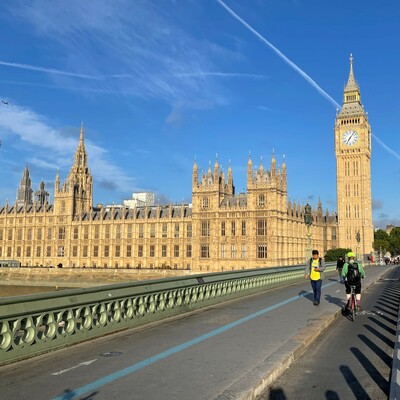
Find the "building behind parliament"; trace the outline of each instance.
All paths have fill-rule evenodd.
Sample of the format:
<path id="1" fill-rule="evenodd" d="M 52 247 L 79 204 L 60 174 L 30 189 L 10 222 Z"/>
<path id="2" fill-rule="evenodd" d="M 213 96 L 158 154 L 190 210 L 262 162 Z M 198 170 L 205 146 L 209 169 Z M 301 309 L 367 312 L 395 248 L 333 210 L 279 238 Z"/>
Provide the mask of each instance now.
<path id="1" fill-rule="evenodd" d="M 58 173 L 55 179 L 53 204 L 49 203 L 49 195 L 43 182 L 34 194 L 27 166 L 23 173 L 15 204 L 0 206 L 0 259 L 17 259 L 24 266 L 53 266 L 61 264 L 66 267 L 139 268 L 180 268 L 198 271 L 221 271 L 303 263 L 306 255 L 307 243 L 307 227 L 304 221 L 305 205 L 288 201 L 286 160 L 278 168 L 273 154 L 268 171 L 262 164 L 254 170 L 250 156 L 247 165 L 246 193 L 235 194 L 233 171 L 229 165 L 226 177 L 216 160 L 201 177 L 195 161 L 192 174 L 192 204 L 124 207 L 93 207 L 93 182 L 84 143 L 84 130 L 82 125 L 73 164 L 66 180 L 62 184 Z M 354 78 L 351 57 L 349 78 L 345 88 L 343 105 L 335 120 L 335 148 L 337 164 L 337 183 L 338 213 L 323 212 L 321 201 L 312 211 L 313 223 L 310 229 L 312 248 L 318 248 L 323 255 L 330 248 L 349 247 L 368 255 L 372 250 L 373 235 L 370 174 L 371 132 L 367 117 L 360 102 L 359 88 Z"/>

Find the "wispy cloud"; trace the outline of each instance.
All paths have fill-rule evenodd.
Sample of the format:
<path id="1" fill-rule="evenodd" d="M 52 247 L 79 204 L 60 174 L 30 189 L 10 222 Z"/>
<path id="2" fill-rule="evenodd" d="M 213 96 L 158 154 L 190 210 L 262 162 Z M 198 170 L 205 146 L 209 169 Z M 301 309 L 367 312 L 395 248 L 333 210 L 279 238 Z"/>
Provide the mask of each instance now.
<path id="1" fill-rule="evenodd" d="M 326 92 L 307 74 L 269 41 L 249 24 L 244 20 L 229 7 L 221 0 L 216 0 L 221 6 L 227 10 L 229 14 L 235 18 L 259 39 L 270 48 L 283 60 L 291 67 L 301 76 L 313 87 L 326 99 L 337 109 L 342 107 Z M 373 135 L 374 139 L 378 142 L 378 144 L 396 158 L 400 160 L 400 155 L 395 151 L 388 146 L 380 139 L 375 135 Z"/>
<path id="2" fill-rule="evenodd" d="M 46 170 L 60 168 L 67 170 L 71 163 L 78 142 L 79 134 L 79 127 L 76 128 L 76 136 L 66 135 L 65 130 L 53 128 L 50 121 L 29 109 L 16 105 L 9 107 L 2 107 L 0 110 L 0 127 L 2 132 L 6 132 L 8 136 L 13 136 L 16 141 L 14 144 L 15 149 L 22 146 L 17 144 L 20 142 L 25 148 L 28 145 L 35 149 L 35 157 L 29 158 L 28 161 L 37 167 Z M 96 181 L 100 182 L 105 181 L 114 182 L 114 186 L 122 191 L 131 190 L 135 185 L 135 179 L 126 175 L 119 167 L 109 161 L 107 150 L 86 139 L 85 144 L 89 157 L 89 164 L 93 175 Z"/>
<path id="3" fill-rule="evenodd" d="M 46 73 L 52 82 L 66 90 L 77 90 L 77 78 L 80 91 L 102 91 L 147 99 L 155 98 L 173 103 L 178 100 L 193 104 L 197 102 L 214 101 L 224 89 L 215 78 L 261 79 L 262 75 L 220 71 L 215 62 L 217 58 L 223 56 L 228 60 L 238 56 L 235 53 L 204 39 L 198 39 L 175 22 L 170 14 L 166 14 L 167 0 L 160 4 L 149 2 L 132 2 L 117 0 L 111 5 L 108 1 L 99 1 L 95 3 L 71 0 L 66 4 L 57 4 L 39 0 L 28 2 L 21 2 L 8 6 L 8 12 L 22 19 L 33 27 L 33 32 L 46 42 L 48 47 L 52 50 L 54 65 L 41 66 L 7 60 L 1 60 L 0 66 L 17 68 Z M 53 67 L 62 64 L 62 68 Z"/>
<path id="4" fill-rule="evenodd" d="M 272 111 L 272 108 L 265 106 L 260 106 L 262 105 L 258 106 L 257 105 L 257 109 L 265 111 Z"/>

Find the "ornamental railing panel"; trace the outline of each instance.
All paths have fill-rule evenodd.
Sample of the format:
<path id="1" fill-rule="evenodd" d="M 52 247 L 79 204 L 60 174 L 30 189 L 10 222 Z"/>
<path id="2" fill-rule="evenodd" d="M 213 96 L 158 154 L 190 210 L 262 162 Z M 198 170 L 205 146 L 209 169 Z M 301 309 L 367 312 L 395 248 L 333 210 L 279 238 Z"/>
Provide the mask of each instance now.
<path id="1" fill-rule="evenodd" d="M 137 282 L 131 282 L 88 288 L 4 298 L 0 299 L 0 365 L 5 364 L 85 341 L 111 333 L 157 321 L 176 315 L 183 314 L 201 308 L 279 286 L 293 283 L 304 278 L 304 266 L 298 266 L 267 268 L 206 274 Z M 335 264 L 327 264 L 327 271 L 334 271 Z"/>

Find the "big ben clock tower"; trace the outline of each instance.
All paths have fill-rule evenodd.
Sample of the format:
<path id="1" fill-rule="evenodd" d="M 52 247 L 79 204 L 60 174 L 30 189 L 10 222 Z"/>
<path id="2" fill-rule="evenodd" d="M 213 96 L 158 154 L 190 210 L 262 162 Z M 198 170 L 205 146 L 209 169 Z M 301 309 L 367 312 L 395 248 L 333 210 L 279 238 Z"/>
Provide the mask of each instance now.
<path id="1" fill-rule="evenodd" d="M 373 250 L 373 243 L 374 233 L 372 221 L 371 176 L 370 170 L 371 148 L 371 128 L 368 121 L 368 117 L 361 104 L 359 87 L 354 77 L 352 56 L 350 54 L 350 71 L 348 81 L 345 87 L 342 107 L 336 118 L 334 130 L 335 136 L 336 169 L 337 183 L 337 199 L 339 248 L 351 248 L 361 260 L 363 255 L 370 254 Z"/>

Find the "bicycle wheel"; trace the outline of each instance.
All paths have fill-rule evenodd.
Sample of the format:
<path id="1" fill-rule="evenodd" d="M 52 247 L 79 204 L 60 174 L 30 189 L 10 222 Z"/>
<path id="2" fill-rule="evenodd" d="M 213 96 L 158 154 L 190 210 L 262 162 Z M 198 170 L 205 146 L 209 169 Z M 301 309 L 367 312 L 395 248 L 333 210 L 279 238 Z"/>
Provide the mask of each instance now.
<path id="1" fill-rule="evenodd" d="M 352 318 L 353 322 L 355 321 L 356 317 L 356 309 L 357 305 L 356 301 L 356 297 L 355 293 L 352 293 L 351 300 L 351 306 Z"/>

